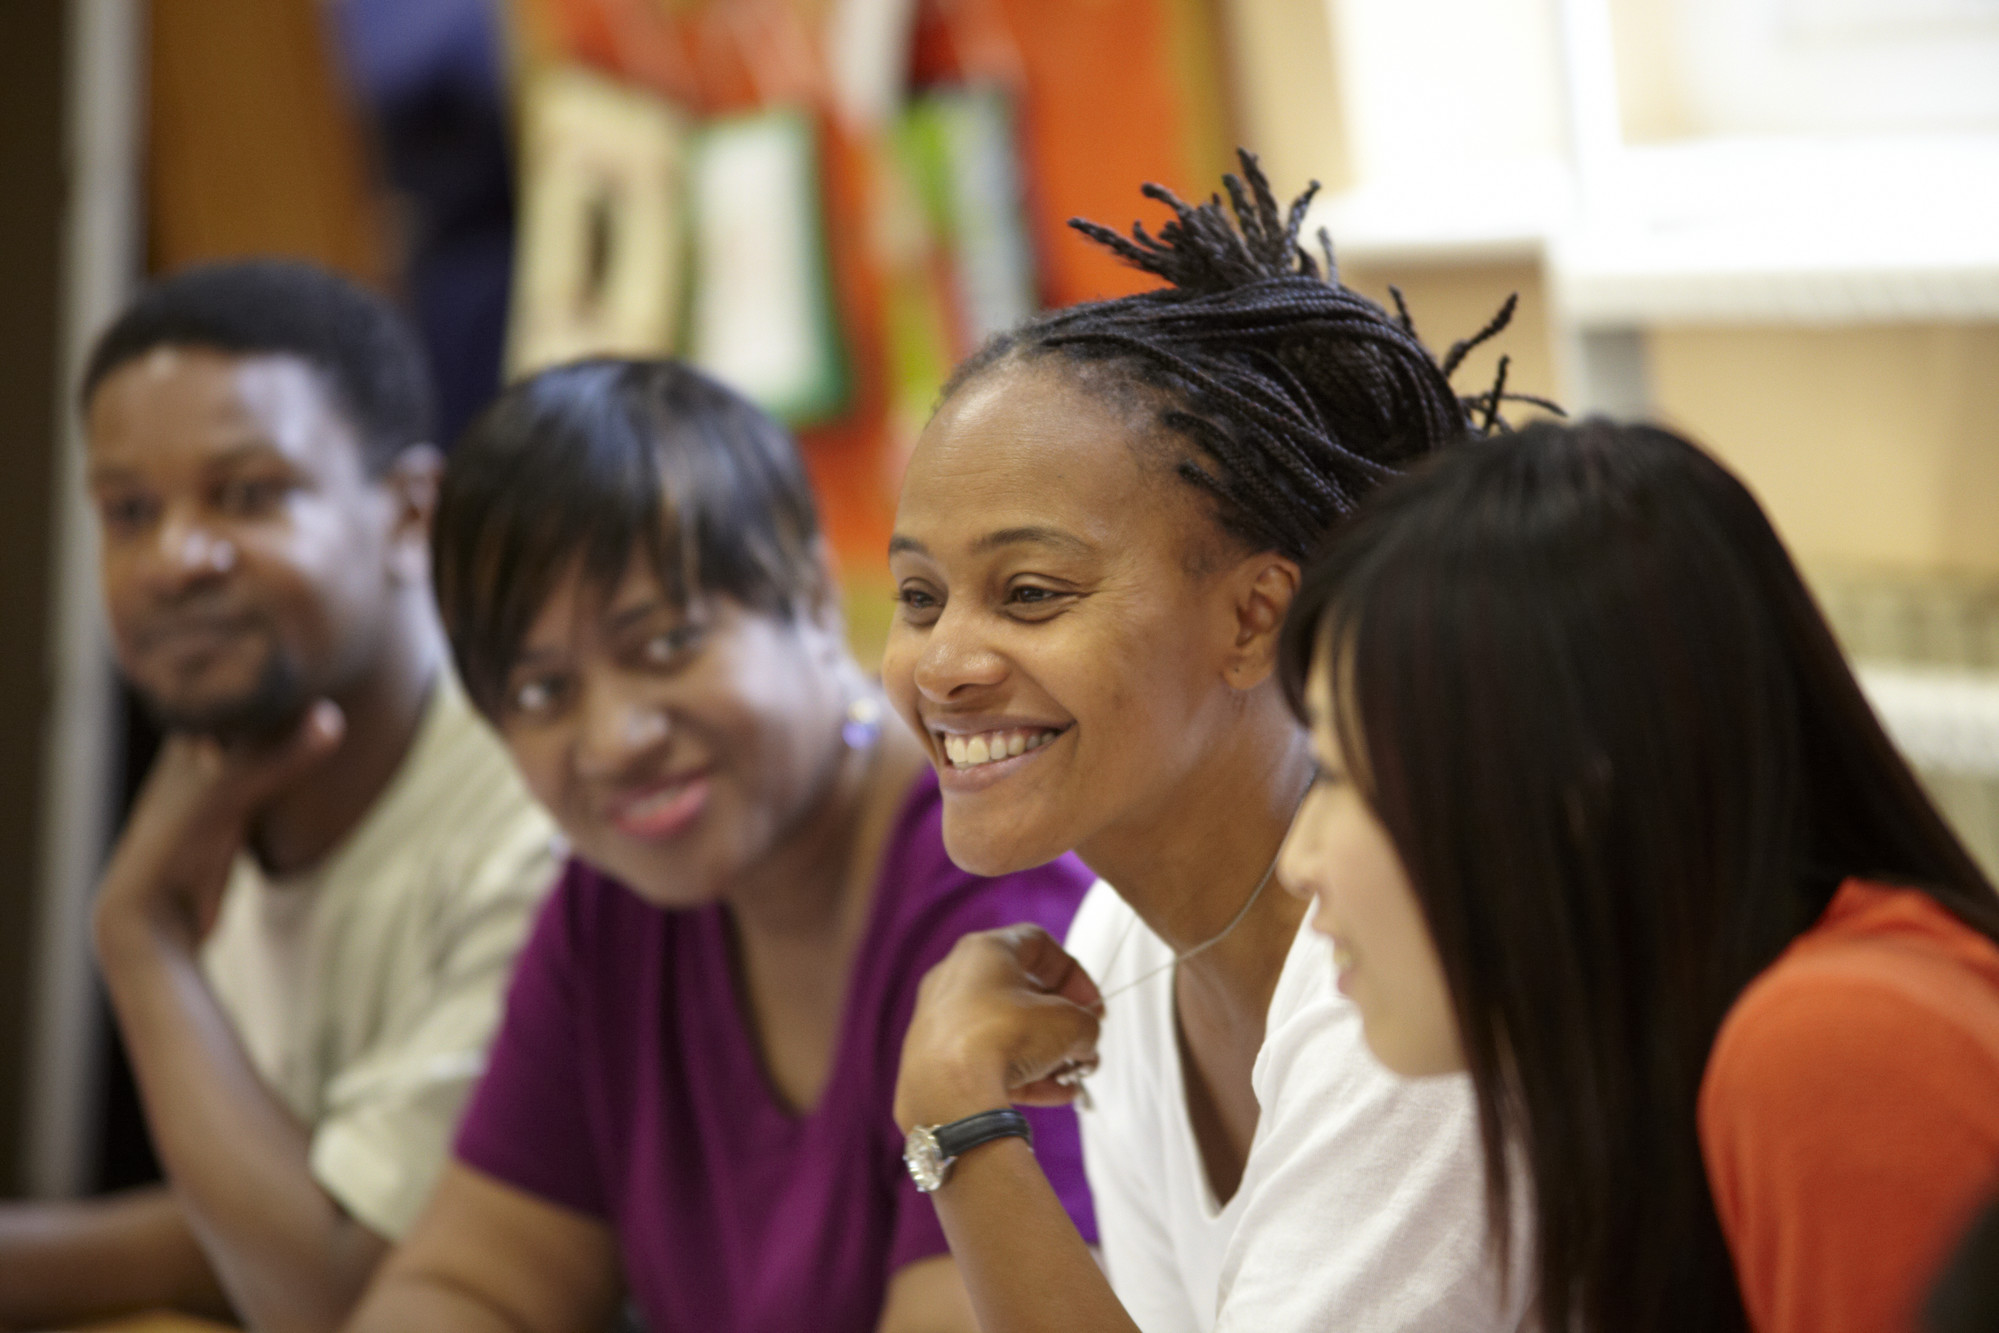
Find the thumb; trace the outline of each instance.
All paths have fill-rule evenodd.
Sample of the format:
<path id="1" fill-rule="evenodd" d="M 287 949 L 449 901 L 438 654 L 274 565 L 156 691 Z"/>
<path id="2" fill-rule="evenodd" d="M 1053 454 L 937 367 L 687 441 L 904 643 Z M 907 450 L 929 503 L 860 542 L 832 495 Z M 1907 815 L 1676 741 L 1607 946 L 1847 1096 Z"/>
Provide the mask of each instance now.
<path id="1" fill-rule="evenodd" d="M 1054 1073 L 1074 1065 L 1092 1063 L 1095 1059 L 1100 1020 L 1096 1013 L 1060 995 L 1037 995 L 1027 1002 L 1034 1011 L 1034 1021 L 1024 1025 L 1020 1039 L 1007 1062 L 1006 1079 L 1010 1094 L 1018 1101 L 1041 1102 L 1051 1099 L 1047 1090 Z M 1071 1093 L 1065 1090 L 1056 1099 L 1065 1100 Z"/>

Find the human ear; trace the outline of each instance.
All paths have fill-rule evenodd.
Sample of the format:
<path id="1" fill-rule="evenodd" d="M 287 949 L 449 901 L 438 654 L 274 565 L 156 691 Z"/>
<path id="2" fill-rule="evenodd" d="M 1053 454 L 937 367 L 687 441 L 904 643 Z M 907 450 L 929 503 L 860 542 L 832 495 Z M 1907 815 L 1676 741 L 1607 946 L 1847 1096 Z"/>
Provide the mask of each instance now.
<path id="1" fill-rule="evenodd" d="M 403 584 L 429 581 L 429 544 L 430 530 L 445 461 L 441 452 L 431 444 L 419 444 L 403 449 L 389 466 L 382 480 L 394 504 L 390 540 L 392 575 Z"/>
<path id="2" fill-rule="evenodd" d="M 1229 685 L 1238 690 L 1252 689 L 1270 678 L 1275 669 L 1282 627 L 1299 585 L 1300 569 L 1296 562 L 1274 552 L 1260 552 L 1240 562 L 1228 580 L 1233 591 L 1234 635 L 1224 669 Z"/>

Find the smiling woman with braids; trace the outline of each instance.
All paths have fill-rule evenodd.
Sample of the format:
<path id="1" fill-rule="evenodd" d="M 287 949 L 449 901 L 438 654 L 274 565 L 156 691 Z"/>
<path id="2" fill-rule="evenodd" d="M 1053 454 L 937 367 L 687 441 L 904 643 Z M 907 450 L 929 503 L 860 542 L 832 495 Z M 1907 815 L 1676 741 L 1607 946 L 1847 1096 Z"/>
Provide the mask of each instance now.
<path id="1" fill-rule="evenodd" d="M 1496 419 L 1504 382 L 1471 400 L 1453 395 L 1446 368 L 1504 324 L 1510 308 L 1440 366 L 1401 319 L 1344 287 L 1296 244 L 1308 194 L 1283 215 L 1247 153 L 1243 181 L 1228 178 L 1235 226 L 1219 201 L 1193 208 L 1149 186 L 1177 215 L 1156 238 L 1075 225 L 1169 286 L 1053 313 L 995 341 L 956 374 L 909 464 L 890 555 L 901 603 L 884 664 L 884 684 L 940 771 L 945 846 L 960 866 L 988 875 L 1038 865 L 1074 848 L 1100 876 L 1063 947 L 1032 926 L 968 937 L 927 979 L 905 1045 L 895 1108 L 987 1333 L 1075 1329 L 1498 1329 L 1519 1323 L 1519 1284 L 1502 1285 L 1486 1241 L 1476 1119 L 1465 1080 L 1400 1085 L 1373 1060 L 1290 895 L 1269 890 L 1275 859 L 1314 769 L 1310 749 L 1272 674 L 1279 633 L 1305 558 L 1365 492 L 1414 461 Z M 1102 1231 L 1107 1283 L 1004 1111 L 1010 1104 L 1068 1100 L 1081 1087 L 1086 1162 Z"/>

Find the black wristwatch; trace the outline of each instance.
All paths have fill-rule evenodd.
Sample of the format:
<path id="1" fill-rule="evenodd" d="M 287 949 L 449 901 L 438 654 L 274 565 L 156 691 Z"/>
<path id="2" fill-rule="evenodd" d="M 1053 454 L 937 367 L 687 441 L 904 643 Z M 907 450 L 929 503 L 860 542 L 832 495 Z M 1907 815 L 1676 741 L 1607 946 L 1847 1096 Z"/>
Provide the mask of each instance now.
<path id="1" fill-rule="evenodd" d="M 930 1193 L 943 1186 L 953 1161 L 976 1146 L 1004 1137 L 1019 1136 L 1032 1145 L 1032 1130 L 1027 1118 L 1020 1111 L 1010 1108 L 983 1112 L 940 1126 L 915 1126 L 908 1132 L 903 1159 L 919 1191 Z"/>

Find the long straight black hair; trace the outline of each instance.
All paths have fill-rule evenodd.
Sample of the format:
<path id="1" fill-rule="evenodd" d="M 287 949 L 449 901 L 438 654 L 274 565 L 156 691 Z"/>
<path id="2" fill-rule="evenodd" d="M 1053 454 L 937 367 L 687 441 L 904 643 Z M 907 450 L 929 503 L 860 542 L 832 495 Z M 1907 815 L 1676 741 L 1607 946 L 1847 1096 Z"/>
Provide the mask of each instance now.
<path id="1" fill-rule="evenodd" d="M 1333 666 L 1333 716 L 1362 788 L 1401 856 L 1435 939 L 1477 1094 L 1493 1230 L 1503 1247 L 1515 1189 L 1531 1185 L 1538 1311 L 1550 1332 L 1745 1329 L 1747 1320 L 1706 1180 L 1695 1126 L 1698 1089 L 1719 1024 L 1742 989 L 1822 913 L 1846 876 L 1918 887 L 1975 929 L 1999 941 L 1999 898 L 1883 732 L 1782 544 L 1749 492 L 1710 456 L 1665 430 L 1593 419 L 1574 426 L 1535 424 L 1516 435 L 1463 442 L 1365 502 L 1303 582 L 1286 631 L 1283 670 L 1295 704 L 1315 656 Z"/>

